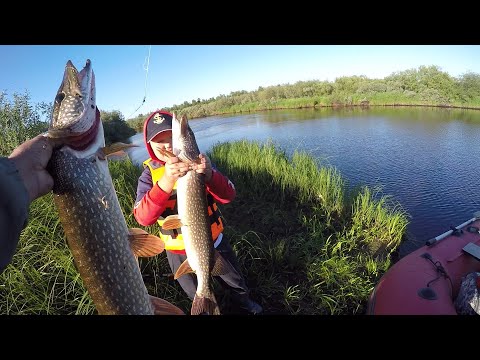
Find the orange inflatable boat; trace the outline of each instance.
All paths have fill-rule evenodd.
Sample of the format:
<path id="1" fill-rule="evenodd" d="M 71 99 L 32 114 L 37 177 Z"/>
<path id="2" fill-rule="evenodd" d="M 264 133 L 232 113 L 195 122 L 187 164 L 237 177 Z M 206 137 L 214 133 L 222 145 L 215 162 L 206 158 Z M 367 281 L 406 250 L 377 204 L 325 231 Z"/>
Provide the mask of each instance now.
<path id="1" fill-rule="evenodd" d="M 471 272 L 480 272 L 480 213 L 476 212 L 474 217 L 449 231 L 427 241 L 426 245 L 402 258 L 385 273 L 376 286 L 369 299 L 367 314 L 374 315 L 453 315 L 457 314 L 454 303 L 462 282 L 462 277 Z"/>

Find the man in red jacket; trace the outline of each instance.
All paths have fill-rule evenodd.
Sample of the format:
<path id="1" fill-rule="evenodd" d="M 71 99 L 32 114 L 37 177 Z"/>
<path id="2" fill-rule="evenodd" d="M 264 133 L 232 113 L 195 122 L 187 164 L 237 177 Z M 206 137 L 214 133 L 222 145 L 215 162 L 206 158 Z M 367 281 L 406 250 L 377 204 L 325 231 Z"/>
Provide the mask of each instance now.
<path id="1" fill-rule="evenodd" d="M 177 214 L 176 193 L 176 181 L 190 170 L 189 165 L 182 162 L 176 157 L 169 158 L 162 154 L 164 150 L 172 152 L 172 114 L 165 111 L 155 111 L 146 120 L 144 124 L 144 141 L 150 157 L 144 163 L 144 169 L 138 181 L 136 201 L 133 211 L 135 219 L 143 226 L 148 226 L 157 222 L 161 225 L 167 216 Z M 235 198 L 236 192 L 232 182 L 212 165 L 208 156 L 200 154 L 201 162 L 194 170 L 205 175 L 208 204 L 208 212 L 211 218 L 212 236 L 216 250 L 237 270 L 219 276 L 220 283 L 231 291 L 234 300 L 244 309 L 253 314 L 259 314 L 263 311 L 262 307 L 249 297 L 249 290 L 240 271 L 236 256 L 228 241 L 223 235 L 223 223 L 221 215 L 218 210 L 217 203 L 224 204 L 231 202 Z M 175 230 L 162 230 L 160 236 L 165 243 L 166 253 L 171 270 L 174 274 L 186 258 L 182 235 Z M 197 283 L 195 275 L 185 274 L 177 279 L 179 283 L 190 299 L 193 300 L 196 292 Z"/>

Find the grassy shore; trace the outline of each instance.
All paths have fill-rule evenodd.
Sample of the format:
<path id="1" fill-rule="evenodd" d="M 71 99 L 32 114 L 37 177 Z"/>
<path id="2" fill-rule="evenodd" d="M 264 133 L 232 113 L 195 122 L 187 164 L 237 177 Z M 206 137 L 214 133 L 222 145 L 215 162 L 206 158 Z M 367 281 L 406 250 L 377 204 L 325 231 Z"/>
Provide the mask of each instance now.
<path id="1" fill-rule="evenodd" d="M 252 292 L 252 297 L 262 304 L 267 314 L 361 314 L 365 312 L 369 294 L 380 277 L 392 264 L 392 257 L 404 236 L 408 220 L 404 211 L 387 196 L 383 196 L 366 187 L 348 192 L 344 180 L 335 168 L 320 166 L 310 156 L 296 151 L 290 159 L 283 151 L 272 144 L 239 141 L 214 145 L 209 155 L 218 168 L 234 182 L 237 192 L 237 198 L 230 204 L 219 206 L 226 220 L 225 234 L 238 254 L 240 264 Z M 51 194 L 37 200 L 31 205 L 28 225 L 22 233 L 17 251 L 12 262 L 0 276 L 0 314 L 95 314 L 96 310 L 75 267 Z M 172 279 L 166 257 L 164 253 L 155 257 L 140 259 L 141 270 L 149 293 L 172 302 L 188 313 L 191 303 L 176 281 Z M 110 162 L 110 169 L 119 200 L 129 227 L 139 227 L 132 214 L 137 182 L 141 169 L 128 162 Z M 224 314 L 240 313 L 231 303 L 229 295 L 214 281 L 215 292 Z M 151 233 L 158 233 L 158 225 L 144 228 Z"/>

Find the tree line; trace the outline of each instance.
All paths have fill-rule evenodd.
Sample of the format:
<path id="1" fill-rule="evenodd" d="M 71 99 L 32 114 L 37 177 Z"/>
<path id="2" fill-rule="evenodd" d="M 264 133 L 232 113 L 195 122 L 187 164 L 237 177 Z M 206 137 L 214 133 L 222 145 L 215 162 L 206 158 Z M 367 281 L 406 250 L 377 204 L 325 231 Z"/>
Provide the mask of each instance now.
<path id="1" fill-rule="evenodd" d="M 333 81 L 299 81 L 293 84 L 284 84 L 266 87 L 260 86 L 256 91 L 235 91 L 227 95 L 222 94 L 214 98 L 186 100 L 182 104 L 164 108 L 164 110 L 184 113 L 190 118 L 195 118 L 228 113 L 237 113 L 279 109 L 331 106 L 407 105 L 415 105 L 448 106 L 480 108 L 480 74 L 469 71 L 458 77 L 454 77 L 443 71 L 438 66 L 432 65 L 396 72 L 382 79 L 371 79 L 364 76 L 346 76 L 337 78 Z M 143 122 L 148 115 L 148 112 L 126 121 L 138 132 L 143 131 Z"/>
<path id="2" fill-rule="evenodd" d="M 453 107 L 480 108 L 480 74 L 469 71 L 456 78 L 443 71 L 438 66 L 432 65 L 392 73 L 383 79 L 371 79 L 364 76 L 346 76 L 337 78 L 333 81 L 299 81 L 293 84 L 283 84 L 265 87 L 260 86 L 254 91 L 235 91 L 227 95 L 222 94 L 208 99 L 194 99 L 162 109 L 168 111 L 185 113 L 190 119 L 229 113 L 241 113 L 267 110 L 334 106 L 422 105 Z M 0 149 L 3 154 L 15 144 L 48 129 L 48 121 L 41 118 L 50 118 L 53 104 L 43 103 L 31 105 L 29 94 L 13 94 L 13 99 L 9 100 L 4 91 L 0 96 L 0 129 L 5 139 Z M 127 120 L 119 110 L 108 111 L 100 110 L 107 144 L 119 141 L 126 141 L 130 136 L 143 131 L 143 122 L 153 110 Z"/>

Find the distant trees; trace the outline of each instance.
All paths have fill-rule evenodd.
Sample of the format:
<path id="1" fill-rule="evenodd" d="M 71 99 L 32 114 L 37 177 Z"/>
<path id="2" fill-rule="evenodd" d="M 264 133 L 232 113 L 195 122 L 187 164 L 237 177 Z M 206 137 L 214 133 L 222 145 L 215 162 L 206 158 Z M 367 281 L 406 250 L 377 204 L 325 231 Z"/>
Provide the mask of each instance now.
<path id="1" fill-rule="evenodd" d="M 370 79 L 363 75 L 357 76 L 345 76 L 337 78 L 333 82 L 313 80 L 265 87 L 260 86 L 254 91 L 233 91 L 228 95 L 223 94 L 207 100 L 193 100 L 190 104 L 187 100 L 181 105 L 176 105 L 165 110 L 174 111 L 182 111 L 192 118 L 227 113 L 258 111 L 269 109 L 296 108 L 322 106 L 387 105 L 399 104 L 408 105 L 416 105 L 480 107 L 480 74 L 468 72 L 457 78 L 452 77 L 438 66 L 432 65 L 393 73 L 383 79 Z"/>
<path id="2" fill-rule="evenodd" d="M 0 93 L 0 130 L 2 138 L 0 142 L 0 156 L 5 156 L 10 154 L 14 148 L 26 140 L 48 130 L 48 124 L 52 110 L 52 106 L 44 102 L 33 105 L 30 102 L 30 95 L 27 90 L 24 94 L 14 93 L 11 101 L 8 97 L 8 93 L 4 92 Z"/>
<path id="3" fill-rule="evenodd" d="M 282 84 L 265 87 L 260 86 L 254 91 L 241 90 L 232 92 L 228 95 L 223 94 L 203 100 L 199 98 L 163 109 L 172 112 L 184 112 L 189 118 L 194 118 L 226 113 L 252 112 L 270 109 L 318 107 L 327 106 L 365 106 L 402 104 L 407 105 L 429 105 L 471 107 L 480 108 L 480 74 L 469 71 L 456 78 L 443 71 L 438 66 L 432 65 L 392 73 L 383 79 L 370 79 L 363 75 L 357 76 L 345 76 L 337 78 L 332 82 L 314 80 L 297 82 L 293 84 Z M 28 91 L 23 94 L 14 93 L 10 101 L 6 92 L 0 93 L 0 129 L 2 136 L 0 151 L 3 155 L 9 154 L 14 147 L 27 139 L 47 130 L 51 116 L 53 105 L 42 102 L 34 105 L 30 104 L 30 96 Z M 126 120 L 120 111 L 100 111 L 107 145 L 119 141 L 125 142 L 130 136 L 143 131 L 143 124 L 150 112 Z"/>
<path id="4" fill-rule="evenodd" d="M 472 72 L 468 72 L 462 75 L 461 75 L 458 81 L 459 87 L 459 95 L 462 99 L 462 100 L 466 102 L 472 99 L 479 98 L 480 96 L 480 75 Z"/>
<path id="5" fill-rule="evenodd" d="M 143 132 L 143 126 L 144 122 L 146 119 L 150 114 L 140 114 L 133 118 L 126 120 L 128 126 L 136 131 L 136 133 Z"/>
<path id="6" fill-rule="evenodd" d="M 271 109 L 317 107 L 328 106 L 337 106 L 394 105 L 392 104 L 473 107 L 480 108 L 480 74 L 469 71 L 456 78 L 443 71 L 438 66 L 432 65 L 392 73 L 383 79 L 370 79 L 363 75 L 357 76 L 344 76 L 337 78 L 332 82 L 314 80 L 297 82 L 293 84 L 282 84 L 265 87 L 260 86 L 254 91 L 238 90 L 226 95 L 222 94 L 208 99 L 194 99 L 190 102 L 186 101 L 179 105 L 164 108 L 164 110 L 182 112 L 191 118 L 203 117 L 218 114 L 229 113 L 252 112 Z M 0 150 L 4 155 L 10 152 L 16 145 L 33 136 L 47 130 L 53 104 L 42 103 L 31 106 L 29 94 L 13 94 L 13 100 L 9 101 L 5 92 L 0 95 L 0 128 L 3 140 L 0 145 Z M 107 144 L 119 141 L 125 141 L 136 133 L 143 132 L 143 124 L 150 112 L 126 120 L 119 110 L 101 112 Z"/>
<path id="7" fill-rule="evenodd" d="M 445 72 L 442 72 L 438 66 L 421 66 L 417 69 L 412 69 L 392 74 L 385 79 L 387 83 L 394 83 L 404 91 L 413 92 L 419 95 L 422 100 L 429 101 L 433 104 L 446 103 L 452 103 L 456 101 L 461 101 L 459 94 L 461 80 L 458 81 Z"/>
<path id="8" fill-rule="evenodd" d="M 191 118 L 203 117 L 218 114 L 229 113 L 252 112 L 271 109 L 318 107 L 324 106 L 387 105 L 399 104 L 408 105 L 429 105 L 471 107 L 480 108 L 480 74 L 469 71 L 456 78 L 443 71 L 438 66 L 432 65 L 392 73 L 383 79 L 370 79 L 363 75 L 357 76 L 345 76 L 337 78 L 332 82 L 314 80 L 297 82 L 293 84 L 282 84 L 265 87 L 260 86 L 254 91 L 241 90 L 232 92 L 228 95 L 223 94 L 203 100 L 199 98 L 163 109 L 172 112 L 182 112 Z M 2 142 L 0 142 L 0 154 L 7 155 L 19 144 L 27 139 L 47 130 L 51 116 L 53 105 L 42 102 L 34 105 L 30 104 L 30 96 L 28 91 L 23 94 L 14 93 L 10 101 L 6 92 L 0 93 L 0 130 L 2 134 Z M 143 131 L 143 122 L 150 113 L 140 114 L 133 118 L 126 120 L 120 111 L 100 111 L 107 145 L 119 141 L 125 142 L 130 136 Z"/>
<path id="9" fill-rule="evenodd" d="M 130 137 L 136 134 L 138 132 L 128 125 L 123 116 L 121 112 L 117 110 L 111 111 L 101 111 L 100 112 L 103 125 L 106 145 L 117 142 L 124 142 Z"/>
<path id="10" fill-rule="evenodd" d="M 456 78 L 443 71 L 438 66 L 432 65 L 392 73 L 383 79 L 370 79 L 363 75 L 357 76 L 344 76 L 337 78 L 332 82 L 314 80 L 297 82 L 293 84 L 282 84 L 265 87 L 260 86 L 254 91 L 238 90 L 226 95 L 222 94 L 208 99 L 194 99 L 190 102 L 185 101 L 180 105 L 163 108 L 168 111 L 184 112 L 189 118 L 194 118 L 226 113 L 254 112 L 271 109 L 335 106 L 395 105 L 393 104 L 473 107 L 480 108 L 480 74 L 469 71 Z M 14 94 L 11 102 L 7 100 L 6 93 L 0 93 L 0 128 L 3 138 L 0 151 L 7 152 L 15 144 L 47 129 L 51 114 L 52 104 L 41 103 L 31 106 L 29 94 Z M 101 112 L 107 144 L 118 141 L 124 141 L 136 133 L 143 132 L 143 122 L 151 112 L 126 120 L 119 110 Z"/>

